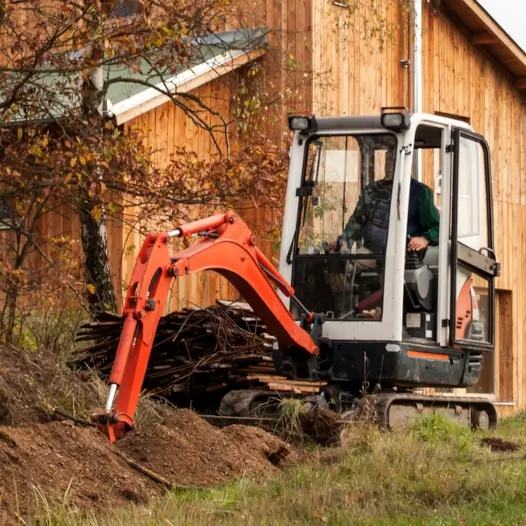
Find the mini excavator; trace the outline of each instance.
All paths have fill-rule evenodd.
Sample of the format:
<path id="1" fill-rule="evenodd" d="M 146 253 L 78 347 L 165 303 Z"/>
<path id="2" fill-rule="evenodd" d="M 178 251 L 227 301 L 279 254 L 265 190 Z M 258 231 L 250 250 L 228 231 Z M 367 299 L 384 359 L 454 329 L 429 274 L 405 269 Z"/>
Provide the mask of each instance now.
<path id="1" fill-rule="evenodd" d="M 495 428 L 498 417 L 493 403 L 481 396 L 456 396 L 443 391 L 473 386 L 479 379 L 485 355 L 494 351 L 495 279 L 501 271 L 494 252 L 490 155 L 486 141 L 464 122 L 431 114 L 409 114 L 405 108 L 383 108 L 380 115 L 355 117 L 289 116 L 289 127 L 293 133 L 281 244 L 279 272 L 257 247 L 255 236 L 235 211 L 229 211 L 180 226 L 167 233 L 149 233 L 139 253 L 123 309 L 124 323 L 109 382 L 109 392 L 105 410 L 92 416 L 112 442 L 121 438 L 131 429 L 156 330 L 167 301 L 172 281 L 198 271 L 212 270 L 229 279 L 276 339 L 273 354 L 275 372 L 293 380 L 326 384 L 315 397 L 348 419 L 355 418 L 372 392 L 377 416 L 388 428 L 409 421 L 422 412 L 440 410 L 472 428 Z M 386 206 L 385 243 L 381 249 L 363 251 L 360 238 L 337 251 L 333 249 L 367 184 L 385 179 L 390 181 L 381 206 Z M 407 251 L 411 178 L 422 180 L 425 175 L 441 218 L 437 243 L 420 252 Z M 219 413 L 229 416 L 246 416 L 274 393 L 258 390 L 236 390 L 223 396 Z M 202 238 L 188 248 L 171 255 L 170 240 L 189 236 Z"/>

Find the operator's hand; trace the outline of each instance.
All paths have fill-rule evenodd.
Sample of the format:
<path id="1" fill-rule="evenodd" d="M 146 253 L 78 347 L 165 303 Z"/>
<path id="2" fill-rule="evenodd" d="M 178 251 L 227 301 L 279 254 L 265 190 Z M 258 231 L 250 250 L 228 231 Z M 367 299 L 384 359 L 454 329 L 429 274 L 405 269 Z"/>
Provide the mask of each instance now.
<path id="1" fill-rule="evenodd" d="M 338 243 L 336 242 L 332 242 L 334 243 L 328 243 L 330 253 L 336 253 L 340 251 L 340 247 Z"/>
<path id="2" fill-rule="evenodd" d="M 423 250 L 427 248 L 429 243 L 428 240 L 422 237 L 414 237 L 412 238 L 411 238 L 408 244 L 408 250 L 411 251 L 419 251 Z"/>

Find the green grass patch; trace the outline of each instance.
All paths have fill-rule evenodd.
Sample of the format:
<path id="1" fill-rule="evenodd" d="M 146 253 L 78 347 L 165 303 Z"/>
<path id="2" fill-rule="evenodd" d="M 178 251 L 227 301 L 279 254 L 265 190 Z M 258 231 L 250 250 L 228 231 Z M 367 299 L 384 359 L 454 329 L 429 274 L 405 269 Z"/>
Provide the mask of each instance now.
<path id="1" fill-rule="evenodd" d="M 526 462 L 521 451 L 513 453 L 494 453 L 480 445 L 480 439 L 486 435 L 512 437 L 526 431 L 526 419 L 523 414 L 502 423 L 502 433 L 474 433 L 458 426 L 440 415 L 429 415 L 419 419 L 405 432 L 383 432 L 369 424 L 356 425 L 346 430 L 343 448 L 315 449 L 308 460 L 266 480 L 242 479 L 218 488 L 171 493 L 145 506 L 135 506 L 113 512 L 105 517 L 87 518 L 83 523 L 93 526 L 108 525 L 241 525 L 306 525 L 317 524 L 369 526 L 422 525 L 526 525 Z M 61 509 L 61 520 L 52 524 L 79 524 L 78 517 L 67 518 Z"/>
<path id="2" fill-rule="evenodd" d="M 439 412 L 424 415 L 416 420 L 413 425 L 409 428 L 409 432 L 416 440 L 426 442 L 437 445 L 447 445 L 455 451 L 461 451 L 472 448 L 479 433 L 473 433 L 469 428 L 460 426 Z"/>

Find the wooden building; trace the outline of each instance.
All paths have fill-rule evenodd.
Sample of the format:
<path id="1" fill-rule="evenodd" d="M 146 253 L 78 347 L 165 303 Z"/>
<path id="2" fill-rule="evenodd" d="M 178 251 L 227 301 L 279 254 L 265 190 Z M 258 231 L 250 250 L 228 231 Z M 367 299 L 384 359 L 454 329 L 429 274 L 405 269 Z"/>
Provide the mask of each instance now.
<path id="1" fill-rule="evenodd" d="M 526 85 L 526 53 L 510 38 L 475 0 L 444 0 L 437 8 L 432 1 L 423 4 L 422 35 L 423 111 L 456 117 L 469 122 L 475 130 L 486 138 L 491 149 L 492 161 L 496 251 L 502 266 L 502 276 L 497 280 L 496 335 L 495 357 L 488 356 L 481 381 L 470 391 L 494 395 L 503 415 L 524 407 L 526 391 L 523 348 L 526 306 L 526 296 L 522 293 L 526 270 L 526 109 L 524 96 Z M 340 2 L 315 2 L 313 13 L 314 114 L 338 114 L 346 115 L 379 113 L 381 106 L 400 106 L 413 107 L 413 18 L 405 14 L 402 7 L 383 2 L 383 16 L 391 30 L 381 53 L 376 49 L 374 39 L 368 41 L 362 32 L 356 30 L 364 13 L 355 13 L 350 24 L 345 8 L 336 6 Z M 332 90 L 316 86 L 316 73 L 328 67 L 333 86 Z M 434 183 L 434 170 L 424 168 L 423 179 L 431 188 Z"/>
<path id="2" fill-rule="evenodd" d="M 467 121 L 489 141 L 492 157 L 497 256 L 502 265 L 502 275 L 497 281 L 497 345 L 495 356 L 487 359 L 483 379 L 472 391 L 492 395 L 505 415 L 526 406 L 525 362 L 523 352 L 526 322 L 526 294 L 522 293 L 526 280 L 526 107 L 523 95 L 526 91 L 526 54 L 503 30 L 475 0 L 415 0 L 414 5 L 422 9 L 422 111 L 456 117 Z M 275 42 L 294 62 L 295 75 L 309 79 L 292 101 L 295 110 L 320 115 L 378 114 L 382 106 L 414 106 L 414 67 L 415 17 L 412 0 L 378 0 L 362 4 L 343 0 L 239 0 L 246 14 L 245 23 L 248 28 L 269 28 L 270 50 Z M 197 129 L 180 110 L 154 93 L 137 93 L 114 104 L 115 119 L 127 128 L 138 127 L 148 132 L 149 144 L 160 149 L 155 161 L 164 166 L 177 146 L 187 145 L 205 157 L 211 155 L 211 141 L 204 131 Z M 206 64 L 174 85 L 174 89 L 190 90 L 227 115 L 232 114 L 232 87 L 237 82 L 236 71 L 255 61 L 265 70 L 272 73 L 273 63 L 265 47 L 232 55 L 219 67 L 207 68 Z M 208 275 L 185 278 L 174 287 L 172 308 L 185 301 L 200 305 L 209 304 L 217 297 L 236 294 L 218 277 Z M 116 225 L 110 229 L 111 256 L 118 282 L 124 284 L 130 275 L 141 240 L 136 231 Z M 278 110 L 273 126 L 267 125 L 267 133 L 278 142 L 286 133 L 286 111 Z M 67 230 L 76 235 L 72 220 L 63 217 L 47 227 L 54 231 Z M 424 160 L 424 182 L 433 187 L 435 171 L 433 160 Z M 284 77 L 278 72 L 268 76 L 279 89 L 286 89 Z M 263 212 L 255 211 L 248 219 L 257 226 Z M 272 248 L 267 244 L 264 249 L 269 254 Z M 133 245 L 137 250 L 126 250 Z"/>

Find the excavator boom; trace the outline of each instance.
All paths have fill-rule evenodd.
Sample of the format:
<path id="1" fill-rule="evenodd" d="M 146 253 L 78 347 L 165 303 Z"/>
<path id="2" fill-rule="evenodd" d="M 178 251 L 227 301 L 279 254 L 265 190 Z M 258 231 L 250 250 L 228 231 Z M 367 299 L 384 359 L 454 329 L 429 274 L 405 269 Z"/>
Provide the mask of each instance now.
<path id="1" fill-rule="evenodd" d="M 299 326 L 276 292 L 269 279 L 288 297 L 294 297 L 294 291 L 257 247 L 255 237 L 247 226 L 236 213 L 230 211 L 225 214 L 218 213 L 208 218 L 183 225 L 168 233 L 150 233 L 144 242 L 134 269 L 123 310 L 125 320 L 109 381 L 110 389 L 105 411 L 92 416 L 112 442 L 122 437 L 133 425 L 135 412 L 159 321 L 167 302 L 170 287 L 173 279 L 203 270 L 214 270 L 228 279 L 237 289 L 276 338 L 282 353 L 304 351 L 306 357 L 317 355 L 319 351 L 309 333 Z M 170 257 L 168 243 L 172 237 L 185 237 L 201 235 L 204 240 Z M 312 320 L 312 314 L 306 313 L 307 321 Z"/>

